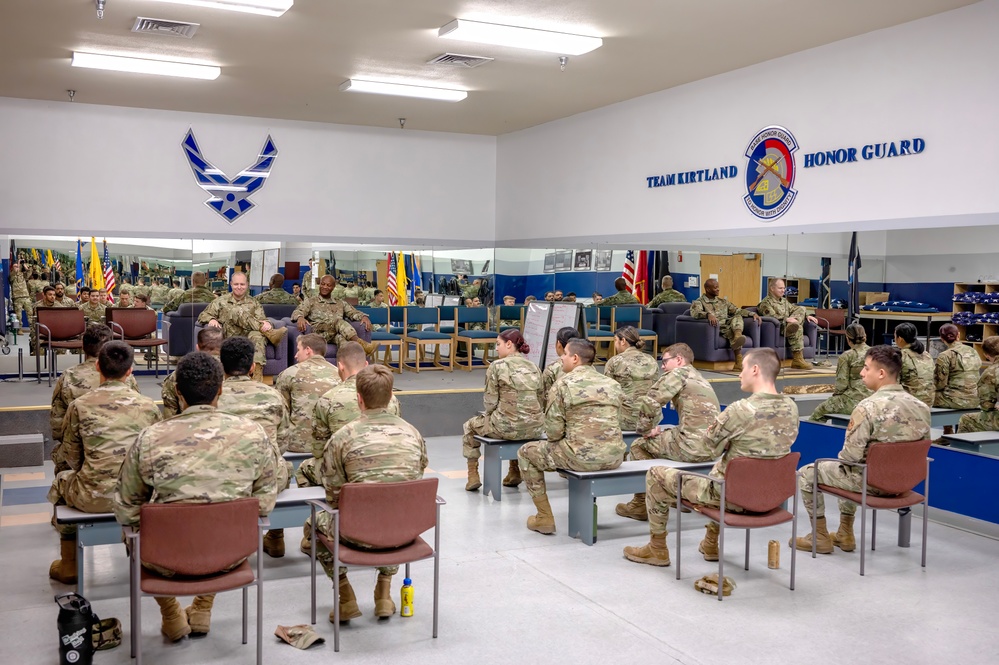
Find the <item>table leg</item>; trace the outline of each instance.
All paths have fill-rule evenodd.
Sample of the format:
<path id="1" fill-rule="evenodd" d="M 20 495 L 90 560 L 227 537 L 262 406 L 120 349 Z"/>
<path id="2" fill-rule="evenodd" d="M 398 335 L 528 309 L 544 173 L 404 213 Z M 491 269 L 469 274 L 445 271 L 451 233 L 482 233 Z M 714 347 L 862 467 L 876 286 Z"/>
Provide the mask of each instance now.
<path id="1" fill-rule="evenodd" d="M 482 454 L 483 463 L 482 478 L 483 486 L 482 488 L 484 497 L 491 492 L 494 500 L 501 501 L 502 462 L 500 455 L 499 450 L 491 446 L 482 445 L 483 455 Z"/>
<path id="2" fill-rule="evenodd" d="M 85 580 L 84 576 L 85 564 L 85 553 L 86 551 L 84 543 L 87 536 L 83 533 L 88 525 L 79 524 L 77 532 L 77 587 L 76 592 L 81 596 L 85 596 Z"/>
<path id="3" fill-rule="evenodd" d="M 570 476 L 568 480 L 569 488 L 569 536 L 579 538 L 585 545 L 593 545 L 596 539 L 594 512 L 596 508 L 590 481 L 578 479 Z"/>

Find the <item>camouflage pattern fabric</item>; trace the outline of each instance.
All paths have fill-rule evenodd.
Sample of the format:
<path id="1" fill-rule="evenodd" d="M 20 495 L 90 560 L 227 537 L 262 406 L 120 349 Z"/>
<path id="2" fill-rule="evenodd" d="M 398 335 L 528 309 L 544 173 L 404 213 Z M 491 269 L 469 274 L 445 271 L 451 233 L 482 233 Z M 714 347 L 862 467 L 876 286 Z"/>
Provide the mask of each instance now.
<path id="1" fill-rule="evenodd" d="M 415 427 L 384 409 L 371 409 L 339 430 L 329 442 L 322 459 L 320 473 L 327 501 L 331 507 L 337 508 L 341 487 L 348 483 L 389 483 L 421 479 L 428 463 L 425 442 Z M 336 580 L 341 571 L 333 570 L 333 555 L 317 541 L 317 556 L 330 579 Z M 316 515 L 316 527 L 319 532 L 331 538 L 335 536 L 332 515 L 324 510 Z M 399 566 L 380 567 L 378 572 L 394 576 Z M 365 543 L 351 543 L 363 547 Z"/>
<path id="2" fill-rule="evenodd" d="M 715 421 L 720 412 L 719 401 L 712 387 L 694 366 L 685 365 L 666 373 L 655 383 L 646 396 L 637 400 L 639 415 L 637 429 L 640 434 L 649 433 L 661 420 L 663 406 L 670 402 L 678 414 L 679 422 L 677 427 L 665 428 L 654 437 L 644 437 L 634 442 L 631 447 L 631 459 L 667 459 L 690 462 L 704 462 L 714 458 L 713 451 L 706 448 L 704 440 L 707 430 Z"/>
<path id="3" fill-rule="evenodd" d="M 999 364 L 993 363 L 982 373 L 977 386 L 978 395 L 981 411 L 977 414 L 966 414 L 961 416 L 958 427 L 958 432 L 993 431 L 999 431 L 999 411 L 996 410 L 997 394 L 999 394 Z"/>
<path id="4" fill-rule="evenodd" d="M 465 458 L 477 460 L 480 456 L 480 443 L 474 439 L 474 435 L 511 440 L 541 438 L 545 417 L 541 405 L 543 400 L 541 371 L 531 361 L 518 353 L 494 361 L 487 367 L 483 400 L 485 409 L 485 415 L 477 415 L 465 422 L 463 428 L 462 451 Z"/>
<path id="5" fill-rule="evenodd" d="M 150 288 L 145 285 L 136 285 L 132 287 L 132 293 L 135 297 L 140 295 L 144 296 L 148 299 L 150 295 Z"/>
<path id="6" fill-rule="evenodd" d="M 981 365 L 981 361 L 976 350 L 959 340 L 957 340 L 937 356 L 934 371 L 936 395 L 933 407 L 960 409 L 972 409 L 978 407 L 977 387 Z"/>
<path id="7" fill-rule="evenodd" d="M 185 290 L 178 287 L 170 288 L 167 295 L 167 302 L 175 300 L 179 300 L 183 298 L 185 294 Z"/>
<path id="8" fill-rule="evenodd" d="M 780 326 L 780 333 L 784 335 L 789 346 L 792 351 L 801 351 L 804 347 L 804 325 L 808 314 L 801 306 L 789 302 L 787 298 L 777 298 L 768 294 L 758 305 L 757 312 L 760 316 L 768 316 L 779 320 Z M 786 333 L 786 322 L 787 318 L 795 318 L 800 325 L 797 331 L 789 337 Z"/>
<path id="9" fill-rule="evenodd" d="M 691 304 L 690 316 L 694 318 L 708 318 L 709 313 L 717 317 L 719 329 L 723 337 L 731 342 L 736 337 L 742 334 L 744 327 L 743 317 L 752 316 L 752 312 L 736 306 L 723 297 L 712 298 L 702 295 Z"/>
<path id="10" fill-rule="evenodd" d="M 550 391 L 559 378 L 565 375 L 562 365 L 561 360 L 558 359 L 546 367 L 542 374 L 542 391 L 543 395 L 542 406 L 546 411 L 550 403 Z"/>
<path id="11" fill-rule="evenodd" d="M 299 301 L 291 294 L 280 288 L 275 289 L 269 289 L 256 296 L 255 299 L 262 304 L 282 304 L 299 305 Z"/>
<path id="12" fill-rule="evenodd" d="M 834 391 L 834 384 L 809 384 L 807 385 L 784 386 L 781 390 L 782 394 L 786 394 L 791 395 L 796 394 L 800 395 L 807 394 L 816 394 L 830 392 Z"/>
<path id="13" fill-rule="evenodd" d="M 331 297 L 335 300 L 343 300 L 346 296 L 346 287 L 342 284 L 338 283 L 334 288 L 331 293 Z"/>
<path id="14" fill-rule="evenodd" d="M 104 322 L 106 311 L 106 306 L 98 304 L 92 305 L 88 302 L 79 306 L 79 308 L 83 313 L 88 322 L 97 323 Z"/>
<path id="15" fill-rule="evenodd" d="M 182 410 L 180 407 L 179 395 L 177 391 L 176 376 L 176 369 L 164 379 L 161 389 L 161 395 L 163 406 L 163 414 L 166 419 L 180 414 Z"/>
<path id="16" fill-rule="evenodd" d="M 324 446 L 327 438 L 317 442 L 313 438 L 313 416 L 316 405 L 321 396 L 341 383 L 336 367 L 320 356 L 312 356 L 304 361 L 291 366 L 279 374 L 275 380 L 274 387 L 282 399 L 288 416 L 288 425 L 278 432 L 279 442 L 281 449 L 300 453 L 312 452 L 316 446 Z"/>
<path id="17" fill-rule="evenodd" d="M 329 390 L 319 398 L 313 411 L 312 420 L 313 425 L 312 439 L 315 443 L 312 449 L 313 455 L 316 459 L 322 459 L 327 442 L 331 437 L 347 424 L 360 417 L 361 413 L 357 401 L 356 374 Z M 396 397 L 393 395 L 387 408 L 388 412 L 397 417 L 401 417 L 401 408 Z"/>
<path id="18" fill-rule="evenodd" d="M 844 445 L 837 458 L 853 462 L 865 462 L 871 444 L 881 442 L 910 442 L 928 438 L 930 427 L 930 407 L 905 391 L 899 383 L 884 386 L 869 397 L 861 401 L 853 412 L 848 426 Z M 833 462 L 806 465 L 799 472 L 799 486 L 804 504 L 809 515 L 815 514 L 820 517 L 824 515 L 824 502 L 822 492 L 813 497 L 812 492 L 813 481 L 817 472 L 819 483 L 857 492 L 862 492 L 862 469 Z M 846 500 L 838 500 L 841 514 L 853 515 L 856 511 L 856 504 Z M 877 489 L 869 487 L 868 492 L 873 495 L 882 495 Z"/>
<path id="19" fill-rule="evenodd" d="M 150 304 L 165 304 L 169 298 L 169 292 L 170 290 L 168 286 L 161 284 L 157 284 L 157 285 L 150 287 Z"/>
<path id="20" fill-rule="evenodd" d="M 834 413 L 851 414 L 860 401 L 871 395 L 871 391 L 865 386 L 859 374 L 864 366 L 865 357 L 869 348 L 866 343 L 860 343 L 842 354 L 837 361 L 836 378 L 833 391 L 833 396 L 818 405 L 809 417 L 811 421 L 822 422 L 827 414 Z"/>
<path id="21" fill-rule="evenodd" d="M 77 307 L 77 303 L 74 299 L 65 295 L 60 298 L 57 295 L 56 301 L 56 305 L 60 307 L 68 308 L 72 308 Z M 107 305 L 101 305 L 102 308 Z"/>
<path id="22" fill-rule="evenodd" d="M 623 352 L 615 355 L 605 364 L 604 375 L 617 381 L 621 386 L 624 396 L 622 405 L 620 426 L 622 430 L 636 430 L 639 419 L 638 399 L 646 395 L 658 376 L 659 366 L 655 358 L 633 347 L 630 347 Z"/>
<path id="23" fill-rule="evenodd" d="M 631 293 L 625 290 L 621 290 L 601 301 L 600 306 L 614 306 L 635 304 L 639 304 L 638 299 Z"/>
<path id="24" fill-rule="evenodd" d="M 318 292 L 317 287 L 313 287 L 312 282 L 312 270 L 308 270 L 302 275 L 301 282 L 301 291 L 307 298 L 317 294 Z M 318 277 L 317 279 L 317 285 L 318 283 Z"/>
<path id="25" fill-rule="evenodd" d="M 221 324 L 224 337 L 244 336 L 255 344 L 254 362 L 262 368 L 266 362 L 265 347 L 266 341 L 260 330 L 261 324 L 267 319 L 260 304 L 251 297 L 245 296 L 238 301 L 231 292 L 215 299 L 201 314 L 198 319 L 199 324 L 206 325 L 214 318 Z"/>
<path id="26" fill-rule="evenodd" d="M 790 397 L 765 393 L 757 393 L 728 406 L 708 429 L 704 438 L 704 446 L 712 458 L 720 457 L 708 475 L 723 479 L 729 461 L 739 457 L 780 458 L 789 453 L 798 431 L 798 411 L 795 402 Z M 663 467 L 652 467 L 646 477 L 646 503 L 651 535 L 666 535 L 669 510 L 675 503 L 679 470 Z M 681 492 L 683 498 L 702 504 L 716 507 L 720 505 L 718 485 L 702 478 L 690 477 L 684 480 Z M 725 509 L 742 513 L 742 508 L 730 504 Z"/>
<path id="27" fill-rule="evenodd" d="M 36 335 L 36 331 L 35 324 L 37 320 L 37 310 L 41 308 L 62 308 L 58 303 L 48 304 L 43 301 L 36 301 L 33 306 L 32 313 L 29 319 L 29 324 L 30 328 L 29 335 L 29 347 L 31 355 L 39 355 L 40 349 Z"/>
<path id="28" fill-rule="evenodd" d="M 369 286 L 362 289 L 359 299 L 359 306 L 371 306 L 372 301 L 373 303 L 375 288 Z M 383 303 L 383 306 L 387 307 L 387 303 Z"/>
<path id="29" fill-rule="evenodd" d="M 181 292 L 179 296 L 171 297 L 167 303 L 163 306 L 162 311 L 165 313 L 178 310 L 181 304 L 188 303 L 213 303 L 216 297 L 212 290 L 205 286 L 199 286 Z"/>
<path id="30" fill-rule="evenodd" d="M 14 312 L 20 325 L 23 320 L 22 313 L 26 315 L 30 321 L 32 314 L 33 301 L 23 271 L 10 272 L 9 279 L 11 291 L 11 296 Z"/>
<path id="31" fill-rule="evenodd" d="M 899 381 L 905 390 L 925 403 L 929 406 L 933 406 L 936 391 L 934 374 L 935 364 L 929 353 L 925 351 L 921 354 L 916 354 L 910 347 L 901 350 L 902 360 L 902 366 Z"/>
<path id="32" fill-rule="evenodd" d="M 281 457 L 283 453 L 278 435 L 279 430 L 287 427 L 287 413 L 282 399 L 275 389 L 262 383 L 252 380 L 248 375 L 227 377 L 224 381 L 217 405 L 219 411 L 246 418 L 260 425 L 266 433 L 268 442 L 272 445 L 275 456 L 279 461 L 277 472 L 277 481 L 279 491 L 288 487 L 291 474 L 291 465 Z"/>
<path id="33" fill-rule="evenodd" d="M 348 303 L 333 297 L 324 299 L 321 295 L 316 295 L 307 299 L 295 309 L 291 316 L 291 320 L 295 322 L 304 317 L 306 321 L 312 325 L 313 332 L 322 335 L 326 341 L 340 346 L 347 341 L 357 338 L 357 333 L 346 321 L 361 321 L 365 316 Z"/>
<path id="34" fill-rule="evenodd" d="M 681 302 L 687 302 L 685 295 L 675 289 L 663 290 L 653 298 L 648 305 L 649 308 L 655 308 L 664 303 Z"/>

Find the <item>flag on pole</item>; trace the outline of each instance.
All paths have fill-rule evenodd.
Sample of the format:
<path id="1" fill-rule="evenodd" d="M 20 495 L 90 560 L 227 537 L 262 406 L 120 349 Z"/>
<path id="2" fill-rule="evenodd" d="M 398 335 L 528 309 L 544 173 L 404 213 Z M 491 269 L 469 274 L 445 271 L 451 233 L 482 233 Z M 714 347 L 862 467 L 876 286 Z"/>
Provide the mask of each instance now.
<path id="1" fill-rule="evenodd" d="M 404 306 L 408 304 L 407 293 L 407 286 L 408 282 L 405 264 L 404 255 L 399 251 L 396 264 L 397 268 L 397 286 L 398 304 Z"/>
<path id="2" fill-rule="evenodd" d="M 396 269 L 396 257 L 395 252 L 388 252 L 387 279 L 386 287 L 388 302 L 389 306 L 398 306 L 397 292 Z"/>
<path id="3" fill-rule="evenodd" d="M 854 322 L 858 316 L 859 312 L 859 270 L 862 266 L 861 258 L 859 248 L 857 241 L 857 232 L 852 232 L 849 254 L 848 273 L 848 322 Z"/>
<path id="4" fill-rule="evenodd" d="M 635 254 L 633 250 L 627 250 L 626 257 L 622 275 L 625 279 L 627 284 L 627 288 L 629 292 L 633 291 L 635 284 Z"/>
<path id="5" fill-rule="evenodd" d="M 52 253 L 49 248 L 46 252 L 46 262 L 45 267 L 50 270 L 55 264 Z"/>
<path id="6" fill-rule="evenodd" d="M 413 292 L 413 299 L 415 302 L 415 293 L 417 288 L 422 289 L 422 282 L 421 267 L 417 257 L 411 253 L 411 258 L 413 266 L 413 274 L 412 278 Z"/>
<path id="7" fill-rule="evenodd" d="M 91 255 L 89 269 L 89 285 L 91 289 L 99 289 L 104 287 L 103 271 L 101 267 L 101 261 L 96 246 L 96 242 L 94 237 L 91 238 Z"/>
<path id="8" fill-rule="evenodd" d="M 83 285 L 84 277 L 82 255 L 82 244 L 80 239 L 78 238 L 76 258 L 76 285 L 77 299 L 79 299 L 80 291 Z"/>
<path id="9" fill-rule="evenodd" d="M 40 256 L 38 251 L 35 247 L 31 249 L 31 254 L 33 259 L 36 264 L 41 262 L 40 261 Z"/>
<path id="10" fill-rule="evenodd" d="M 104 238 L 103 245 L 104 253 L 103 266 L 103 275 L 105 287 L 107 291 L 107 302 L 113 305 L 115 302 L 113 292 L 116 282 L 112 265 L 109 255 L 106 240 Z"/>
<path id="11" fill-rule="evenodd" d="M 648 252 L 644 250 L 638 252 L 637 260 L 634 269 L 634 285 L 632 289 L 633 295 L 643 304 L 648 302 L 648 272 L 647 258 Z"/>

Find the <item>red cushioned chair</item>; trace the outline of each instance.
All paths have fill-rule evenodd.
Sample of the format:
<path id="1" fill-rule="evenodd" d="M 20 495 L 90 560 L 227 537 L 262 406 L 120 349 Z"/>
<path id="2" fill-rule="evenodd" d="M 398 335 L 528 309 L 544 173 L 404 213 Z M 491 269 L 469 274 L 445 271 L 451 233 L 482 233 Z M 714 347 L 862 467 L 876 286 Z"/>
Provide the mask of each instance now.
<path id="1" fill-rule="evenodd" d="M 159 373 L 159 347 L 167 344 L 167 340 L 156 337 L 157 327 L 157 312 L 153 310 L 132 308 L 106 307 L 106 320 L 113 333 L 134 349 L 152 349 L 155 354 L 155 370 L 157 378 Z"/>
<path id="2" fill-rule="evenodd" d="M 83 347 L 82 336 L 86 329 L 86 321 L 83 311 L 75 308 L 51 307 L 37 307 L 36 312 L 36 338 L 40 352 L 44 347 L 48 362 L 48 381 L 50 388 L 53 376 L 57 375 L 56 358 L 56 350 L 63 349 L 81 351 Z M 41 379 L 41 353 L 36 355 L 36 372 L 38 384 Z"/>

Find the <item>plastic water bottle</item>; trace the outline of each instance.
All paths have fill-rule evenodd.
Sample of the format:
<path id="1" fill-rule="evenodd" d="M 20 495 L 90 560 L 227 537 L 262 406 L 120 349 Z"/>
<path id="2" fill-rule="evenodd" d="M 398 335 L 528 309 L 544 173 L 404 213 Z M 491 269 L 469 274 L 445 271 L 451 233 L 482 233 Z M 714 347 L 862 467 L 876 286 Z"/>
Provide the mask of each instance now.
<path id="1" fill-rule="evenodd" d="M 401 605 L 400 616 L 405 617 L 412 617 L 414 612 L 413 601 L 414 603 L 414 592 L 411 579 L 409 578 L 404 578 L 404 583 L 401 589 Z"/>

